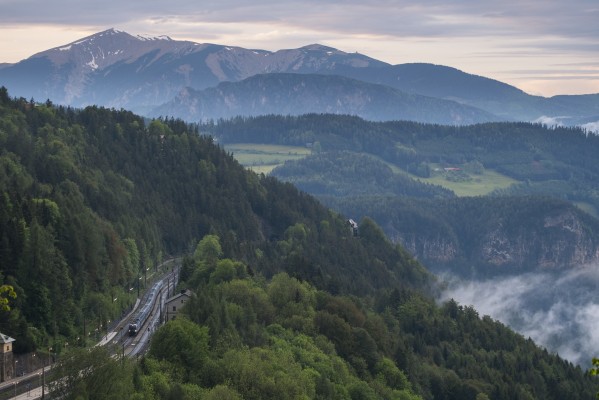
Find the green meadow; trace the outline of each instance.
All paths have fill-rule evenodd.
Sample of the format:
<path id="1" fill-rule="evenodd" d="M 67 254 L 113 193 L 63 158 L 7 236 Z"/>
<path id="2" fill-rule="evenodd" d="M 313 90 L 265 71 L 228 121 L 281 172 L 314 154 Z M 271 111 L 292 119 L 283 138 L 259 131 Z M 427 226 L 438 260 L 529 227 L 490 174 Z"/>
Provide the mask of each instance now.
<path id="1" fill-rule="evenodd" d="M 270 144 L 240 143 L 232 143 L 224 146 L 225 150 L 233 154 L 234 158 L 242 165 L 258 173 L 268 174 L 276 167 L 283 164 L 286 160 L 295 160 L 306 157 L 311 154 L 311 149 L 301 146 L 274 145 Z"/>
<path id="2" fill-rule="evenodd" d="M 452 171 L 447 172 L 435 165 L 431 165 L 431 178 L 417 178 L 424 182 L 441 186 L 451 190 L 458 196 L 462 197 L 469 196 L 479 196 L 488 194 L 497 189 L 503 189 L 508 187 L 513 184 L 520 182 L 490 169 L 485 169 L 479 174 L 468 172 L 461 170 L 456 172 Z"/>

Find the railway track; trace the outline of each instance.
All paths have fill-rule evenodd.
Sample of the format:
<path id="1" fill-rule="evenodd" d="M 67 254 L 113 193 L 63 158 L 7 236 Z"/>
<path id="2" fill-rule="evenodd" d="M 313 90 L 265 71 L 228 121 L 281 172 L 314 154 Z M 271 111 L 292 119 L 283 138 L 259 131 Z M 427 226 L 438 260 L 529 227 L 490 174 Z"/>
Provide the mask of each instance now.
<path id="1" fill-rule="evenodd" d="M 169 296 L 169 288 L 174 292 L 174 287 L 178 281 L 178 267 L 173 269 L 155 282 L 162 282 L 158 295 L 151 298 L 149 290 L 144 294 L 130 313 L 126 316 L 95 345 L 98 346 L 107 346 L 115 357 L 133 357 L 138 358 L 144 354 L 149 347 L 152 334 L 162 323 L 163 308 L 166 300 Z M 38 399 L 42 397 L 42 369 L 27 374 L 7 381 L 0 384 L 0 400 L 12 399 L 23 400 Z M 136 318 L 137 313 L 151 301 L 149 314 L 138 329 L 136 336 L 129 336 L 128 331 L 129 324 Z M 46 377 L 51 367 L 49 366 L 45 368 Z M 46 388 L 45 398 L 50 398 Z"/>

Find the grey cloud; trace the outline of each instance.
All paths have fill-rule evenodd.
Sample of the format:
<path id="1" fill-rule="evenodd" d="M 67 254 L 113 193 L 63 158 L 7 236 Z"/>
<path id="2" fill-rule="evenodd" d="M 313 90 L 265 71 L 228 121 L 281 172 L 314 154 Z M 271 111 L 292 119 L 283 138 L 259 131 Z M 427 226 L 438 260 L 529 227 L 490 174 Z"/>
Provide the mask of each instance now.
<path id="1" fill-rule="evenodd" d="M 399 0 L 341 1 L 318 2 L 314 0 L 306 1 L 278 1 L 260 0 L 249 3 L 237 0 L 196 2 L 190 0 L 127 2 L 110 0 L 102 2 L 82 2 L 74 0 L 62 0 L 50 2 L 2 0 L 1 5 L 0 21 L 8 23 L 48 23 L 110 25 L 166 16 L 183 20 L 198 20 L 206 22 L 266 22 L 286 24 L 300 28 L 318 30 L 385 35 L 401 37 L 473 36 L 498 35 L 511 36 L 534 35 L 549 35 L 576 38 L 584 37 L 595 39 L 599 38 L 599 11 L 586 0 L 558 1 L 523 1 L 509 0 L 499 3 L 492 3 L 468 0 L 450 2 L 433 0 L 420 1 L 416 3 Z"/>
<path id="2" fill-rule="evenodd" d="M 512 73 L 522 75 L 535 75 L 549 73 L 554 74 L 567 75 L 569 74 L 573 76 L 580 75 L 587 77 L 590 75 L 596 77 L 599 75 L 599 69 L 551 69 L 527 69 L 509 70 L 505 70 L 506 73 Z M 599 63 L 593 65 L 599 68 Z"/>
<path id="3" fill-rule="evenodd" d="M 581 80 L 590 81 L 599 80 L 599 75 L 562 75 L 558 76 L 544 75 L 537 75 L 535 76 L 529 76 L 517 78 L 518 79 L 534 80 L 555 81 Z M 549 74 L 552 72 L 550 70 L 543 72 Z"/>

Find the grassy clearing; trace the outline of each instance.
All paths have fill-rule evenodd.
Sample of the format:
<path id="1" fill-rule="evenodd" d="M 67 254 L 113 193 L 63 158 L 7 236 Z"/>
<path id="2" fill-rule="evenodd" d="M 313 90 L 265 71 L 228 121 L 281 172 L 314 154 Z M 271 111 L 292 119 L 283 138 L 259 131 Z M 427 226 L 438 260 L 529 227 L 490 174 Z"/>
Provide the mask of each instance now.
<path id="1" fill-rule="evenodd" d="M 297 146 L 289 146 L 266 144 L 240 143 L 229 144 L 224 146 L 225 150 L 232 153 L 235 158 L 244 166 L 258 173 L 263 173 L 268 174 L 276 167 L 283 164 L 286 160 L 295 160 L 303 158 L 311 154 L 311 150 L 305 147 Z"/>
<path id="2" fill-rule="evenodd" d="M 597 218 L 599 218 L 599 213 L 598 213 L 596 208 L 591 204 L 586 202 L 574 202 L 575 205 L 580 209 Z"/>
<path id="3" fill-rule="evenodd" d="M 440 169 L 440 171 L 433 171 L 430 178 L 417 178 L 422 181 L 428 183 L 442 186 L 455 192 L 457 196 L 478 196 L 488 194 L 494 190 L 506 188 L 513 184 L 518 183 L 518 181 L 492 170 L 486 169 L 480 174 L 476 174 L 460 171 L 460 176 L 464 179 L 450 180 L 456 175 L 444 171 L 437 166 L 431 165 L 431 169 Z"/>

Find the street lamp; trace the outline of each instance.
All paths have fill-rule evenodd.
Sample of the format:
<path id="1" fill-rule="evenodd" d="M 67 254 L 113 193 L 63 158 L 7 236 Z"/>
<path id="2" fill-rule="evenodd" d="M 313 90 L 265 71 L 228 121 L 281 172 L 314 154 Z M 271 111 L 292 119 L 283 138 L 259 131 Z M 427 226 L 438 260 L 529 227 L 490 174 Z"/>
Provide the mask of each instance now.
<path id="1" fill-rule="evenodd" d="M 16 381 L 14 383 L 14 395 L 15 399 L 17 395 L 17 384 L 20 382 Z"/>

